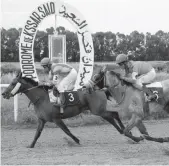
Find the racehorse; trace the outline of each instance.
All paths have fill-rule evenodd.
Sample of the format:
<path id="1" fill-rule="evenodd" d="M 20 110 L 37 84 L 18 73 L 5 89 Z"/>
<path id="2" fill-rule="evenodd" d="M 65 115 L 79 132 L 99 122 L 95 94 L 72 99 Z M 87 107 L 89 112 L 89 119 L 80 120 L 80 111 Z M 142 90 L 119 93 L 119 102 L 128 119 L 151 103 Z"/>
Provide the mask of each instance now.
<path id="1" fill-rule="evenodd" d="M 93 91 L 91 93 L 86 89 L 82 89 L 82 88 L 77 91 L 80 102 L 80 104 L 65 107 L 63 116 L 60 116 L 60 106 L 56 106 L 51 103 L 49 98 L 48 89 L 50 87 L 44 86 L 38 86 L 38 82 L 37 82 L 32 79 L 26 77 L 22 77 L 22 73 L 21 73 L 16 76 L 11 83 L 2 94 L 4 98 L 8 99 L 18 93 L 24 93 L 30 100 L 34 105 L 34 108 L 38 118 L 38 125 L 36 133 L 34 138 L 32 142 L 28 147 L 33 148 L 43 129 L 46 122 L 53 122 L 57 125 L 69 136 L 78 144 L 80 143 L 79 139 L 72 134 L 64 123 L 61 119 L 64 119 L 72 117 L 77 115 L 86 110 L 90 110 L 92 114 L 97 115 L 101 117 L 110 123 L 117 129 L 120 134 L 123 134 L 124 126 L 119 117 L 118 113 L 113 111 L 109 113 L 106 109 L 107 99 L 105 94 L 104 91 L 99 90 Z M 130 134 L 127 136 L 137 142 L 141 141 L 140 137 L 135 137 Z"/>
<path id="2" fill-rule="evenodd" d="M 150 137 L 145 126 L 142 121 L 144 117 L 144 92 L 137 89 L 130 83 L 122 79 L 120 73 L 118 73 L 112 70 L 110 70 L 111 67 L 109 66 L 109 70 L 102 71 L 98 73 L 96 77 L 92 77 L 91 81 L 93 85 L 98 84 L 99 81 L 100 83 L 100 88 L 102 88 L 106 87 L 107 89 L 107 93 L 113 97 L 116 100 L 117 104 L 113 106 L 113 111 L 114 111 L 120 112 L 121 111 L 126 115 L 130 116 L 130 119 L 127 125 L 124 130 L 124 134 L 127 134 L 133 128 L 136 126 L 145 139 L 152 141 L 161 142 L 169 142 L 169 137 L 161 138 Z M 166 110 L 169 114 L 169 79 L 167 80 L 161 81 L 161 82 L 163 89 L 163 100 L 160 101 L 162 102 L 158 104 L 164 104 L 164 110 Z M 110 111 L 112 110 L 107 110 Z"/>

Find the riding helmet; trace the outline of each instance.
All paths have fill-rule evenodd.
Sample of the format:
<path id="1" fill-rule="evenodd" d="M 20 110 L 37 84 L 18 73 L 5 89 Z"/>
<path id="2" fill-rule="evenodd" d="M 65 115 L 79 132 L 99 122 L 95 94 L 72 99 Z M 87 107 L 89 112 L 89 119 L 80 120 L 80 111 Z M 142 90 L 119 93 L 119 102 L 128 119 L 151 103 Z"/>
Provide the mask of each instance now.
<path id="1" fill-rule="evenodd" d="M 51 61 L 50 58 L 46 57 L 42 59 L 41 62 L 41 66 L 43 66 L 48 65 L 53 63 Z"/>
<path id="2" fill-rule="evenodd" d="M 116 62 L 117 64 L 128 61 L 128 56 L 125 54 L 119 54 L 116 58 Z"/>

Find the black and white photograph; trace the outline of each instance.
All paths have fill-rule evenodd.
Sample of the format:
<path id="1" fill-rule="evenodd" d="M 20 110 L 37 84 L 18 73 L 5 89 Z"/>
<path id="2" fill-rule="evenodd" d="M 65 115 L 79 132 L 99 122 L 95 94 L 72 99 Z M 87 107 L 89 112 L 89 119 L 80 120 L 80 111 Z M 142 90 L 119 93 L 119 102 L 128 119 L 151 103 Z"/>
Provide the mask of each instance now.
<path id="1" fill-rule="evenodd" d="M 1 165 L 169 165 L 169 20 L 169 0 L 28 0 L 0 0 L 1 10 L 0 21 L 1 39 L 1 82 L 0 86 L 1 102 Z"/>

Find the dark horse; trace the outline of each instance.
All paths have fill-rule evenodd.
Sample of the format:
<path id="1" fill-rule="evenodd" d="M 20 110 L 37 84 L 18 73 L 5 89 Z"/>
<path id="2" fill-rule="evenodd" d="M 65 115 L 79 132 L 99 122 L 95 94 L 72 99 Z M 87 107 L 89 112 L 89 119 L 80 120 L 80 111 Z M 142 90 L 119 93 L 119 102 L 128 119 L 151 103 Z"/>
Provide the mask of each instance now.
<path id="1" fill-rule="evenodd" d="M 69 106 L 65 107 L 64 113 L 62 117 L 60 115 L 60 108 L 59 106 L 55 106 L 51 103 L 50 102 L 48 91 L 48 87 L 44 86 L 38 86 L 38 82 L 36 82 L 30 78 L 22 77 L 21 73 L 17 75 L 17 76 L 2 94 L 4 98 L 8 99 L 18 93 L 24 93 L 30 100 L 34 105 L 34 108 L 38 118 L 38 126 L 34 139 L 30 145 L 31 146 L 28 147 L 33 148 L 43 129 L 46 122 L 53 122 L 57 125 L 68 135 L 77 143 L 79 144 L 79 139 L 74 136 L 63 122 L 61 119 L 64 119 L 72 117 L 77 115 L 86 110 L 90 110 L 92 114 L 100 116 L 107 121 L 113 125 L 119 132 L 119 133 L 123 134 L 124 126 L 121 121 L 117 112 L 109 112 L 106 110 L 107 104 L 107 99 L 105 94 L 104 91 L 99 90 L 93 91 L 91 93 L 86 89 L 81 89 L 77 92 L 79 97 L 80 103 L 80 104 L 72 106 Z M 134 137 L 133 138 L 131 134 L 127 136 L 129 137 L 135 141 L 140 141 L 140 139 Z"/>
<path id="2" fill-rule="evenodd" d="M 103 70 L 100 72 L 94 77 L 89 81 L 90 85 L 96 86 L 95 85 L 95 84 L 99 85 L 100 89 L 101 88 L 107 87 L 107 94 L 108 96 L 112 96 L 117 103 L 113 108 L 113 111 L 119 112 L 123 112 L 123 115 L 130 117 L 130 119 L 127 125 L 124 130 L 124 134 L 128 134 L 128 132 L 130 132 L 133 127 L 137 127 L 145 139 L 152 141 L 159 142 L 169 142 L 169 137 L 161 138 L 150 137 L 145 126 L 142 121 L 144 117 L 144 103 L 145 105 L 144 98 L 144 93 L 141 91 L 137 89 L 130 83 L 122 79 L 121 78 L 120 73 L 115 72 L 112 67 L 112 70 L 108 71 L 103 71 Z M 166 104 L 165 105 L 164 109 L 168 112 L 169 112 L 169 79 L 167 80 L 161 81 L 161 82 L 163 89 L 163 95 L 164 100 L 162 103 Z M 107 111 L 111 111 L 108 109 L 107 107 Z M 90 87 L 93 88 L 92 86 Z"/>

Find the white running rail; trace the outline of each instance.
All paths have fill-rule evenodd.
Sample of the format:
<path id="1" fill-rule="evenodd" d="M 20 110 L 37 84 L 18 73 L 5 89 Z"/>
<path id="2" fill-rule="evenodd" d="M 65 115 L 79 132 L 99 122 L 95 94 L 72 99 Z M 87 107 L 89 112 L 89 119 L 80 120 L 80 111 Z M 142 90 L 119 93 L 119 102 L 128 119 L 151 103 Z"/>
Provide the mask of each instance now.
<path id="1" fill-rule="evenodd" d="M 18 112 L 18 95 L 17 93 L 14 97 L 14 121 L 17 122 Z M 10 85 L 8 84 L 0 84 L 0 87 L 7 87 Z"/>

